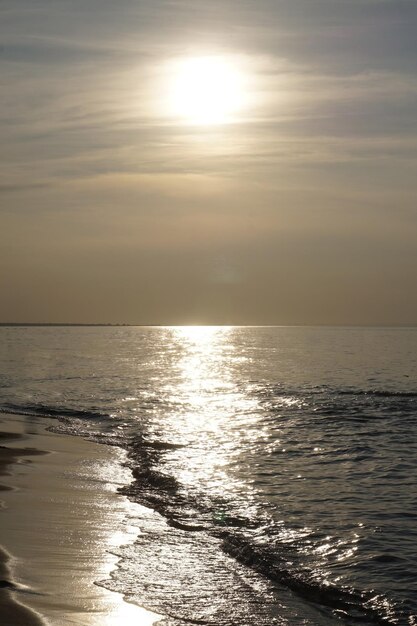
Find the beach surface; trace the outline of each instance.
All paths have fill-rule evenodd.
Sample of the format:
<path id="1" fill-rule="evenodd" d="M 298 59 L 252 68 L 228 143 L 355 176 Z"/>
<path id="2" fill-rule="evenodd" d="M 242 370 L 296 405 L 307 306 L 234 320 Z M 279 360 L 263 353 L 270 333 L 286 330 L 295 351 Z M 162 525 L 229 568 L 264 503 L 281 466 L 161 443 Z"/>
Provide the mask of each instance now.
<path id="1" fill-rule="evenodd" d="M 139 507 L 117 493 L 117 488 L 129 481 L 129 472 L 122 467 L 124 452 L 115 447 L 101 445 L 76 437 L 54 433 L 46 429 L 57 422 L 44 418 L 2 414 L 0 419 L 0 524 L 2 545 L 0 549 L 0 608 L 2 626 L 117 626 L 149 626 L 159 621 L 160 617 L 124 600 L 120 594 L 111 592 L 94 583 L 108 579 L 117 565 L 117 557 L 110 553 L 120 546 L 134 541 L 140 531 L 135 523 Z"/>

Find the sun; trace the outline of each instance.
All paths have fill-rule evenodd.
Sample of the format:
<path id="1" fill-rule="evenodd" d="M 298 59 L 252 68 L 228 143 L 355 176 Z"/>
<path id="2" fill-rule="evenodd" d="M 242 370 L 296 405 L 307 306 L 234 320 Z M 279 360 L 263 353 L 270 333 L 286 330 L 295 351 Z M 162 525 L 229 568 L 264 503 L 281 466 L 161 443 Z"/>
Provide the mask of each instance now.
<path id="1" fill-rule="evenodd" d="M 173 115 L 181 119 L 185 123 L 203 125 L 224 124 L 236 121 L 239 112 L 243 107 L 245 99 L 244 76 L 238 65 L 226 57 L 216 56 L 204 56 L 202 57 L 191 57 L 182 59 L 173 64 L 169 98 L 169 107 Z"/>

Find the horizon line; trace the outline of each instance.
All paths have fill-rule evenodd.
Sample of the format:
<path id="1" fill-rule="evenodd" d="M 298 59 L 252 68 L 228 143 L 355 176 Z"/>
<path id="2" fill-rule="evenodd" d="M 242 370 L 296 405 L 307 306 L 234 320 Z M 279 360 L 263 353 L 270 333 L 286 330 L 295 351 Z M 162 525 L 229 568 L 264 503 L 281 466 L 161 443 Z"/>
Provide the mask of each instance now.
<path id="1" fill-rule="evenodd" d="M 247 324 L 219 323 L 208 323 L 204 324 L 196 323 L 189 323 L 183 324 L 177 323 L 173 324 L 129 323 L 113 323 L 97 322 L 93 323 L 81 322 L 0 322 L 0 327 L 138 327 L 159 328 L 182 327 L 234 327 L 238 328 L 247 327 L 257 328 L 292 327 L 318 327 L 341 328 L 417 328 L 417 323 L 386 323 L 382 324 L 376 323 L 286 323 L 275 324 L 271 323 Z"/>

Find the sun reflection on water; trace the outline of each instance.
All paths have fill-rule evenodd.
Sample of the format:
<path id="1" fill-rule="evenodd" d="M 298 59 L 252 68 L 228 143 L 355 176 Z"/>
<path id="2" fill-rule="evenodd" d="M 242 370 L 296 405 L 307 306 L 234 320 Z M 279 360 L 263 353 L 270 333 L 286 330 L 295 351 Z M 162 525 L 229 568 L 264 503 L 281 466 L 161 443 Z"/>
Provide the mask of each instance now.
<path id="1" fill-rule="evenodd" d="M 210 490 L 211 494 L 219 497 L 245 495 L 248 509 L 254 504 L 251 483 L 241 473 L 241 448 L 262 440 L 263 428 L 259 422 L 260 414 L 257 400 L 237 383 L 235 372 L 236 365 L 242 361 L 242 354 L 237 352 L 234 340 L 235 327 L 222 326 L 170 327 L 169 341 L 176 356 L 174 367 L 176 372 L 175 380 L 170 382 L 165 388 L 173 407 L 171 426 L 179 440 L 187 445 L 179 451 L 170 454 L 169 458 L 181 483 L 189 488 Z"/>
<path id="2" fill-rule="evenodd" d="M 234 327 L 232 326 L 182 326 L 168 327 L 179 340 L 188 340 L 193 341 L 197 344 L 212 344 L 214 340 L 218 340 L 230 334 Z"/>

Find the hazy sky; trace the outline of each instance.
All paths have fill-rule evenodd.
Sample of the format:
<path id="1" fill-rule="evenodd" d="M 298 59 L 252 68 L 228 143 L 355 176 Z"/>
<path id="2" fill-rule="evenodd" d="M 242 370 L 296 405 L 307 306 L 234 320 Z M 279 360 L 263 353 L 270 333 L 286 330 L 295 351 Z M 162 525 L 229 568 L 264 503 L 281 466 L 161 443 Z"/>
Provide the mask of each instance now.
<path id="1" fill-rule="evenodd" d="M 1 81 L 0 113 L 2 164 L 0 175 L 0 321 L 67 322 L 294 324 L 417 324 L 417 0 L 1 0 L 0 39 Z M 225 121 L 207 124 L 180 113 L 173 105 L 172 86 L 181 63 L 203 58 L 235 68 L 239 81 L 238 105 Z M 200 81 L 191 80 L 186 94 L 192 102 Z"/>

